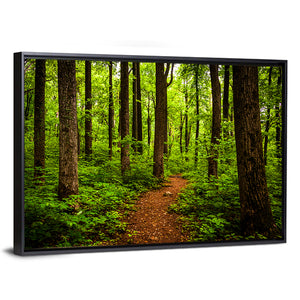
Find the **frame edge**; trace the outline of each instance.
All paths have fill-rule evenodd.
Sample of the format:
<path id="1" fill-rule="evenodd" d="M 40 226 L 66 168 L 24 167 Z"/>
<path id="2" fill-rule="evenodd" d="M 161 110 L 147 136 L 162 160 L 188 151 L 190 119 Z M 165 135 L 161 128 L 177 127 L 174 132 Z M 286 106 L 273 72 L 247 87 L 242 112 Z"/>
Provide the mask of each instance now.
<path id="1" fill-rule="evenodd" d="M 24 255 L 24 217 L 23 184 L 24 178 L 23 170 L 24 172 L 23 159 L 23 148 L 24 144 L 23 139 L 23 109 L 22 105 L 23 93 L 24 86 L 23 85 L 24 74 L 23 71 L 24 67 L 23 66 L 24 56 L 22 52 L 17 52 L 19 53 L 14 53 L 14 244 L 13 249 L 14 253 L 20 255 Z"/>

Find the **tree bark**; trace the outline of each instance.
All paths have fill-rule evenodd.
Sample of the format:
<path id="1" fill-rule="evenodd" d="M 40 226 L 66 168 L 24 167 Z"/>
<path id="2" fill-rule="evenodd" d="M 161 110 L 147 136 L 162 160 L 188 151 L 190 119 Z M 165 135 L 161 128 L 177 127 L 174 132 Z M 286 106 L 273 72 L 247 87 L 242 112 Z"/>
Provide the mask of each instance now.
<path id="1" fill-rule="evenodd" d="M 164 142 L 164 148 L 163 153 L 167 155 L 168 155 L 168 115 L 167 102 L 168 104 L 167 95 L 167 78 L 169 70 L 168 71 L 168 67 L 164 76 L 163 89 L 163 101 L 164 109 L 163 107 L 164 113 L 164 122 L 163 126 L 164 130 L 163 134 Z"/>
<path id="2" fill-rule="evenodd" d="M 166 69 L 164 72 L 164 80 L 163 97 L 165 98 L 164 101 L 164 115 L 165 113 L 164 120 L 164 154 L 168 155 L 168 115 L 167 102 L 168 104 L 167 95 L 167 91 L 168 85 L 169 87 L 173 80 L 173 74 L 174 64 L 172 64 L 171 69 L 171 77 L 170 82 L 167 82 L 168 77 L 170 70 L 170 63 L 167 63 Z"/>
<path id="3" fill-rule="evenodd" d="M 258 233 L 265 235 L 269 235 L 275 227 L 271 210 L 268 194 L 263 155 L 259 100 L 258 83 L 258 68 L 254 66 L 233 66 L 233 92 L 235 124 L 235 133 L 237 156 L 239 187 L 241 210 L 241 226 L 242 234 L 246 235 L 252 235 Z"/>
<path id="4" fill-rule="evenodd" d="M 229 70 L 230 66 L 229 65 L 225 65 L 224 83 L 224 87 L 223 104 L 223 120 L 229 121 L 229 88 L 230 72 Z"/>
<path id="5" fill-rule="evenodd" d="M 210 155 L 208 159 L 208 177 L 214 176 L 218 178 L 218 161 L 217 163 L 218 155 L 218 151 L 217 147 L 219 143 L 221 128 L 221 96 L 220 85 L 218 75 L 218 65 L 210 65 L 211 84 L 212 88 L 212 100 L 213 104 L 212 121 L 212 127 L 211 144 Z"/>
<path id="6" fill-rule="evenodd" d="M 163 157 L 164 151 L 165 129 L 165 121 L 166 113 L 165 115 L 166 100 L 165 93 L 166 87 L 166 83 L 164 71 L 164 63 L 156 63 L 156 96 L 155 119 L 155 127 L 154 150 L 154 156 L 153 175 L 158 178 L 163 178 L 164 174 L 164 166 Z"/>
<path id="7" fill-rule="evenodd" d="M 137 67 L 137 63 L 134 62 L 133 65 L 133 71 L 132 90 L 132 138 L 133 142 L 136 142 L 137 140 L 137 98 Z M 134 147 L 133 147 L 137 152 L 137 148 L 135 145 Z"/>
<path id="8" fill-rule="evenodd" d="M 109 119 L 108 123 L 109 135 L 109 158 L 110 160 L 112 159 L 113 137 L 114 117 L 114 111 L 113 92 L 112 73 L 113 63 L 111 62 L 109 62 Z"/>
<path id="9" fill-rule="evenodd" d="M 87 159 L 92 153 L 92 115 L 91 117 L 92 109 L 92 105 L 91 96 L 92 98 L 91 91 L 91 62 L 89 61 L 85 61 L 85 152 Z"/>
<path id="10" fill-rule="evenodd" d="M 188 118 L 188 93 L 187 86 L 185 86 L 185 117 L 184 115 L 185 123 L 185 157 L 186 161 L 188 160 L 187 153 L 188 155 L 189 145 L 189 132 L 188 123 L 189 125 Z"/>
<path id="11" fill-rule="evenodd" d="M 76 91 L 76 76 L 75 61 L 68 61 L 58 60 L 58 84 L 59 106 L 59 180 L 58 193 L 60 200 L 71 195 L 78 194 L 78 151 L 77 122 Z"/>
<path id="12" fill-rule="evenodd" d="M 148 145 L 150 150 L 151 136 L 151 125 L 150 110 L 150 106 L 151 100 L 149 94 L 148 96 L 147 113 L 147 131 Z"/>
<path id="13" fill-rule="evenodd" d="M 141 91 L 140 72 L 140 65 L 138 62 L 136 66 L 137 67 L 136 71 L 137 89 L 137 113 L 137 140 L 140 142 L 137 149 L 140 154 L 144 153 L 143 152 L 143 148 L 142 144 L 143 138 L 143 133 L 142 114 L 142 110 L 141 95 Z"/>
<path id="14" fill-rule="evenodd" d="M 129 146 L 129 142 L 125 140 L 129 138 L 129 85 L 128 62 L 121 62 L 121 87 L 120 96 L 121 100 L 120 115 L 120 122 L 121 144 L 121 171 L 122 175 L 126 175 L 126 173 L 130 168 Z"/>
<path id="15" fill-rule="evenodd" d="M 45 60 L 36 59 L 35 84 L 34 110 L 34 176 L 36 183 L 44 181 L 45 157 L 45 85 L 46 73 Z"/>

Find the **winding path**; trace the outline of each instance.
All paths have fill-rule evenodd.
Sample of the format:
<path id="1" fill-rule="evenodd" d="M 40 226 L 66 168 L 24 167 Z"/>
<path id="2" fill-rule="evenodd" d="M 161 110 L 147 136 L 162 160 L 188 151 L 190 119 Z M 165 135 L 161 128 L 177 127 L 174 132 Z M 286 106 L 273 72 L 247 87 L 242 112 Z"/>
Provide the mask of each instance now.
<path id="1" fill-rule="evenodd" d="M 127 231 L 118 242 L 118 245 L 139 244 L 137 245 L 147 244 L 178 243 L 187 241 L 187 237 L 182 234 L 181 227 L 177 220 L 178 216 L 174 213 L 168 213 L 168 207 L 175 202 L 179 192 L 187 185 L 187 180 L 178 175 L 174 175 L 169 177 L 169 178 L 162 188 L 156 190 L 152 190 L 142 194 L 136 204 L 136 210 L 129 215 L 125 221 L 128 223 Z"/>

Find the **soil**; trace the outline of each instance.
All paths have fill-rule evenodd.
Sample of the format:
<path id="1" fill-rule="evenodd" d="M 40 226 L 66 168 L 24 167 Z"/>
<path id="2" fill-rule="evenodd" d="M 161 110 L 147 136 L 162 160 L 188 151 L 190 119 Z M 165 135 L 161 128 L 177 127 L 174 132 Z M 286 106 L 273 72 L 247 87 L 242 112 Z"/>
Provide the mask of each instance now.
<path id="1" fill-rule="evenodd" d="M 145 193 L 141 194 L 136 204 L 136 210 L 130 213 L 127 217 L 125 221 L 128 224 L 126 233 L 121 236 L 116 245 L 132 245 L 136 244 L 140 245 L 147 244 L 175 243 L 186 242 L 188 238 L 182 232 L 180 223 L 177 221 L 178 215 L 168 211 L 168 207 L 175 202 L 181 190 L 186 187 L 188 181 L 180 176 L 182 175 L 172 175 L 162 187 L 156 190 L 152 190 Z"/>

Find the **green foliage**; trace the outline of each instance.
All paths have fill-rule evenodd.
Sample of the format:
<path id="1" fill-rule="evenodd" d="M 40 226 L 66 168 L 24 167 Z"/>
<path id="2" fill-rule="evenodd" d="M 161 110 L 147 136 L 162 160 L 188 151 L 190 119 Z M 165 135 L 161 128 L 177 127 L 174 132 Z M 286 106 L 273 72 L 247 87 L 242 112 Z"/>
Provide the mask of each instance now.
<path id="1" fill-rule="evenodd" d="M 126 224 L 123 220 L 124 216 L 133 208 L 134 201 L 139 193 L 149 188 L 157 186 L 157 181 L 143 164 L 136 165 L 136 168 L 133 168 L 125 181 L 116 171 L 119 166 L 116 161 L 108 162 L 100 166 L 95 166 L 94 161 L 87 163 L 83 160 L 79 165 L 79 184 L 80 182 L 79 194 L 71 196 L 67 199 L 59 200 L 57 196 L 58 168 L 50 168 L 46 169 L 45 183 L 37 186 L 33 185 L 33 169 L 27 168 L 25 175 L 26 180 L 25 199 L 25 226 L 26 248 L 86 246 L 101 245 L 102 242 L 111 241 L 117 238 L 119 234 L 126 230 Z"/>
<path id="2" fill-rule="evenodd" d="M 258 233 L 253 236 L 245 237 L 241 235 L 240 228 L 240 214 L 239 191 L 237 172 L 233 168 L 228 168 L 227 172 L 220 175 L 219 178 L 211 178 L 208 180 L 201 172 L 195 173 L 190 172 L 185 174 L 192 183 L 181 194 L 176 204 L 171 205 L 169 210 L 179 214 L 183 229 L 189 234 L 189 240 L 193 242 L 200 242 L 223 241 L 246 240 L 267 239 Z M 281 231 L 282 219 L 282 207 L 281 188 L 278 169 L 275 173 L 268 169 L 269 194 L 272 209 L 276 225 Z M 275 165 L 271 168 L 274 172 Z M 282 238 L 278 234 L 277 238 Z"/>
<path id="3" fill-rule="evenodd" d="M 238 231 L 239 225 L 239 196 L 236 174 L 231 174 L 232 176 L 222 174 L 218 179 L 214 178 L 207 179 L 203 174 L 193 174 L 189 173 L 189 178 L 192 182 L 189 186 L 180 196 L 177 204 L 173 205 L 170 209 L 181 215 L 181 220 L 183 227 L 189 234 L 190 241 L 213 241 L 234 240 L 239 239 L 239 235 Z"/>
<path id="4" fill-rule="evenodd" d="M 155 63 L 140 63 L 141 85 L 141 98 L 143 129 L 143 142 L 132 141 L 131 133 L 121 141 L 118 131 L 119 121 L 119 112 L 120 66 L 119 62 L 113 62 L 113 97 L 114 101 L 113 158 L 109 161 L 108 152 L 108 104 L 109 92 L 108 85 L 109 75 L 108 62 L 92 62 L 92 100 L 93 107 L 90 113 L 93 124 L 93 154 L 87 159 L 84 154 L 85 116 L 85 61 L 76 61 L 76 71 L 77 113 L 80 149 L 78 169 L 79 193 L 61 201 L 57 198 L 59 151 L 59 130 L 57 64 L 57 60 L 46 60 L 46 85 L 45 89 L 46 101 L 45 131 L 46 137 L 46 159 L 45 180 L 36 185 L 33 179 L 34 139 L 34 90 L 35 60 L 27 60 L 25 64 L 24 96 L 25 102 L 24 142 L 25 146 L 25 226 L 26 248 L 63 247 L 103 245 L 106 241 L 114 242 L 126 228 L 124 218 L 133 208 L 137 196 L 148 189 L 159 187 L 160 183 L 152 174 L 153 160 L 156 94 L 155 79 Z M 222 130 L 221 137 L 214 149 L 218 154 L 218 178 L 207 178 L 207 168 L 211 145 L 212 108 L 209 65 L 198 65 L 175 64 L 173 80 L 167 91 L 168 105 L 168 152 L 164 158 L 165 176 L 181 173 L 190 181 L 189 187 L 181 193 L 177 203 L 170 206 L 170 211 L 178 213 L 184 229 L 188 234 L 191 241 L 227 241 L 245 239 L 265 239 L 260 234 L 242 238 L 239 226 L 240 208 L 234 130 L 233 111 L 229 111 L 229 120 L 222 120 Z M 281 72 L 279 67 L 274 67 L 270 76 L 270 67 L 259 67 L 259 85 L 262 134 L 264 138 L 268 137 L 267 163 L 266 168 L 268 188 L 273 214 L 277 227 L 281 229 L 282 217 L 282 188 L 280 148 L 277 136 L 282 127 L 281 117 L 282 101 Z M 120 162 L 120 145 L 130 145 L 130 170 L 122 177 Z M 130 131 L 132 127 L 132 71 L 129 78 L 130 120 Z M 199 114 L 196 114 L 196 68 L 198 72 L 198 86 Z M 219 66 L 219 75 L 222 92 L 224 83 L 224 66 Z M 229 95 L 229 104 L 232 109 L 232 70 L 231 73 Z M 196 143 L 196 121 L 199 121 L 199 136 Z M 142 144 L 143 154 L 139 154 L 135 149 Z"/>

